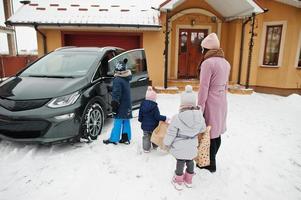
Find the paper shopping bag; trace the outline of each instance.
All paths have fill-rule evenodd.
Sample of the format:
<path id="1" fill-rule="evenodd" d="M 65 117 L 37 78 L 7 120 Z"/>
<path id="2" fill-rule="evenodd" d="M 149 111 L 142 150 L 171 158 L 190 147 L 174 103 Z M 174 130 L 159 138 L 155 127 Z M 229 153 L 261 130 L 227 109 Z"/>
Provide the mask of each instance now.
<path id="1" fill-rule="evenodd" d="M 168 126 L 169 124 L 165 122 L 160 121 L 159 124 L 153 132 L 151 138 L 151 142 L 157 145 L 162 149 L 165 150 L 165 145 L 163 144 L 163 140 L 167 132 Z"/>
<path id="2" fill-rule="evenodd" d="M 203 167 L 211 165 L 210 164 L 210 133 L 211 127 L 209 126 L 205 129 L 207 130 L 203 133 L 199 134 L 198 138 L 199 140 L 198 152 L 198 156 L 195 159 L 196 163 L 199 167 Z"/>

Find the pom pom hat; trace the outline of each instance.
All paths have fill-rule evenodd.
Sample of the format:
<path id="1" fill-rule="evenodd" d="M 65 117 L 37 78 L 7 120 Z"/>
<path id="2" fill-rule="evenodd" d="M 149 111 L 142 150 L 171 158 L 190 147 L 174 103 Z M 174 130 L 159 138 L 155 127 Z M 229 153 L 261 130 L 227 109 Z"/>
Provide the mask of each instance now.
<path id="1" fill-rule="evenodd" d="M 181 99 L 180 106 L 183 107 L 196 106 L 196 96 L 193 91 L 193 89 L 191 85 L 186 85 L 185 87 L 185 91 L 181 93 Z"/>

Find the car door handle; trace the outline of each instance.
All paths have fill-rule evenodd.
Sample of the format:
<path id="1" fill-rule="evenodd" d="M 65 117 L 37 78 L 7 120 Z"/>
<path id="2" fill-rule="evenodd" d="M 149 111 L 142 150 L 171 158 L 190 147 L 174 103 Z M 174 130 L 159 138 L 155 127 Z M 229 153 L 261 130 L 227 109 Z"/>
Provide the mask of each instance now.
<path id="1" fill-rule="evenodd" d="M 141 78 L 140 78 L 136 81 L 144 81 L 148 79 L 147 77 L 143 77 Z"/>

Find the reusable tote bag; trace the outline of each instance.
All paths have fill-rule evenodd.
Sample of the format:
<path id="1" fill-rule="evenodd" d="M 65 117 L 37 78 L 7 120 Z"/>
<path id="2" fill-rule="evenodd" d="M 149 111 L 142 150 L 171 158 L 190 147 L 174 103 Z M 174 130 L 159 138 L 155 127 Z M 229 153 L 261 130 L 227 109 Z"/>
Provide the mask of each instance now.
<path id="1" fill-rule="evenodd" d="M 195 159 L 197 165 L 201 167 L 204 167 L 210 165 L 210 133 L 211 127 L 209 126 L 205 129 L 207 130 L 203 133 L 199 134 L 198 138 L 199 140 L 198 152 L 198 156 Z"/>
<path id="2" fill-rule="evenodd" d="M 162 149 L 165 150 L 165 147 L 163 143 L 163 140 L 167 132 L 168 126 L 169 124 L 165 122 L 161 121 L 160 120 L 159 124 L 153 132 L 151 138 L 151 142 L 157 145 Z"/>

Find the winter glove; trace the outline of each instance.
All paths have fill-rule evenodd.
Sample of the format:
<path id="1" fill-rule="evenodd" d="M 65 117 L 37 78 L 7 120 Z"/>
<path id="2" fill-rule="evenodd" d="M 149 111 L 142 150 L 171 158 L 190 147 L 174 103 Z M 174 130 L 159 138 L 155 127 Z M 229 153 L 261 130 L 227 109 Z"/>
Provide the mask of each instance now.
<path id="1" fill-rule="evenodd" d="M 113 100 L 111 103 L 112 111 L 114 115 L 117 114 L 119 106 L 119 103 L 118 102 Z"/>

